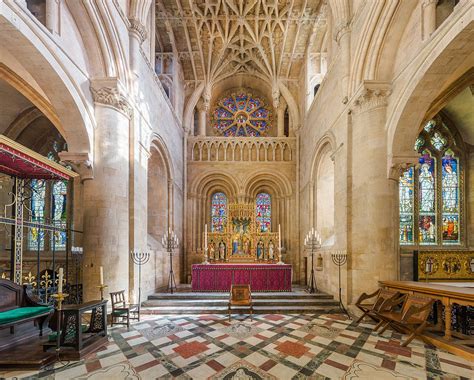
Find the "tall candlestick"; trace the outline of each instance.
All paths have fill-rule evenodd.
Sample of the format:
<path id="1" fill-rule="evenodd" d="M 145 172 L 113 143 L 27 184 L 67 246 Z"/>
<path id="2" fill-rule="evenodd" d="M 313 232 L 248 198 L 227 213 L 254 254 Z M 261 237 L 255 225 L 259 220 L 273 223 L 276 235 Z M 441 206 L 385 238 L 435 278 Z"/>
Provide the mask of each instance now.
<path id="1" fill-rule="evenodd" d="M 58 293 L 60 294 L 62 293 L 63 283 L 63 268 L 59 268 L 59 272 L 58 287 Z"/>
<path id="2" fill-rule="evenodd" d="M 100 266 L 100 285 L 103 285 L 104 284 L 103 271 L 103 266 Z"/>
<path id="3" fill-rule="evenodd" d="M 205 228 L 204 243 L 204 248 L 207 248 L 208 246 L 208 239 L 207 224 L 205 224 Z"/>
<path id="4" fill-rule="evenodd" d="M 281 243 L 281 226 L 279 223 L 278 228 L 278 232 L 279 236 L 278 234 L 279 242 L 279 248 L 283 247 L 282 246 Z"/>

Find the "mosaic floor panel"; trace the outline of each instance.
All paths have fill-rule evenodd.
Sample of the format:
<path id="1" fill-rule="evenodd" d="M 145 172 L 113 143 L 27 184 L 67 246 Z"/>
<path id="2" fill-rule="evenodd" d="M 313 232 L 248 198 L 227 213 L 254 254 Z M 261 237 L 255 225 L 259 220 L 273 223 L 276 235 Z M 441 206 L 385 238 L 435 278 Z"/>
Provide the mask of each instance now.
<path id="1" fill-rule="evenodd" d="M 131 326 L 129 331 L 124 327 L 117 327 L 110 330 L 109 345 L 79 362 L 62 363 L 40 373 L 28 372 L 0 372 L 1 378 L 88 379 L 220 379 L 232 380 L 269 379 L 368 379 L 372 380 L 437 379 L 474 379 L 474 365 L 461 358 L 426 345 L 417 340 L 405 348 L 400 346 L 401 335 L 390 331 L 381 336 L 372 333 L 372 324 L 356 325 L 342 315 L 255 315 L 253 322 L 243 316 L 233 319 L 230 324 L 224 315 L 179 316 L 145 316 L 144 320 Z"/>

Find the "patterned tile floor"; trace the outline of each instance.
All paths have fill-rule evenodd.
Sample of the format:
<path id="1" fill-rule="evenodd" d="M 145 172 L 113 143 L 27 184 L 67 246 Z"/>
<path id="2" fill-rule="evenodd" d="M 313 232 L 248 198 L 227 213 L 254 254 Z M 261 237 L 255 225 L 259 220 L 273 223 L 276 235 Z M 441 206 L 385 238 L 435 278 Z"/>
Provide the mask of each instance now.
<path id="1" fill-rule="evenodd" d="M 110 338 L 108 346 L 81 361 L 62 364 L 40 373 L 0 372 L 0 377 L 13 378 L 79 379 L 223 379 L 232 380 L 269 379 L 364 379 L 376 380 L 394 379 L 474 379 L 474 365 L 461 358 L 425 345 L 417 339 L 406 348 L 400 346 L 400 334 L 389 331 L 380 337 L 372 333 L 372 325 L 364 324 L 357 326 L 342 315 L 329 315 L 257 315 L 252 322 L 243 315 L 233 319 L 230 324 L 223 315 L 181 316 L 145 316 L 144 320 L 133 325 L 129 330 L 119 327 L 110 330 Z"/>

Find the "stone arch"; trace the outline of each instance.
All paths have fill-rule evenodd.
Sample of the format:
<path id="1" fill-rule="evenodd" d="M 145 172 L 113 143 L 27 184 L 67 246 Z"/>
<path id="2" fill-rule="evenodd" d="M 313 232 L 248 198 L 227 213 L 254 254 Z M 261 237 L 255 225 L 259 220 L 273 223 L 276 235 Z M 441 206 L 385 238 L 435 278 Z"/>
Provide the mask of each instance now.
<path id="1" fill-rule="evenodd" d="M 25 110 L 19 114 L 6 130 L 4 133 L 7 137 L 15 141 L 25 128 L 26 128 L 35 120 L 42 117 L 46 117 L 37 107 L 33 106 Z"/>
<path id="2" fill-rule="evenodd" d="M 314 227 L 320 232 L 323 242 L 329 240 L 328 245 L 334 234 L 334 222 L 335 202 L 334 183 L 335 177 L 333 157 L 336 145 L 335 136 L 331 133 L 326 133 L 318 142 L 313 157 L 310 174 L 309 209 L 309 217 L 310 227 Z"/>
<path id="3" fill-rule="evenodd" d="M 15 29 L 8 33 L 14 35 L 19 39 L 15 42 L 22 45 L 22 53 L 19 57 L 24 68 L 28 71 L 44 93 L 47 98 L 41 94 L 16 71 L 3 63 L 0 64 L 0 77 L 31 101 L 53 124 L 65 138 L 71 151 L 84 153 L 92 151 L 93 127 L 95 123 L 92 111 L 80 88 L 75 84 L 56 59 L 50 55 L 43 55 L 31 41 L 18 30 Z M 18 48 L 10 38 L 1 40 L 7 48 Z M 39 72 L 42 75 L 34 75 Z"/>
<path id="4" fill-rule="evenodd" d="M 206 198 L 206 199 L 210 197 L 211 193 L 221 191 L 225 193 L 227 197 L 230 202 L 235 202 L 236 198 L 239 193 L 239 186 L 231 176 L 221 172 L 222 171 L 211 171 L 206 173 L 198 178 L 191 184 L 190 189 L 190 194 L 199 194 Z"/>
<path id="5" fill-rule="evenodd" d="M 413 144 L 416 139 L 433 101 L 457 79 L 463 76 L 473 66 L 474 56 L 472 52 L 474 48 L 474 31 L 465 23 L 459 22 L 453 32 L 445 35 L 437 34 L 430 42 L 433 46 L 429 55 L 412 63 L 407 75 L 406 85 L 397 92 L 396 96 L 392 96 L 396 101 L 388 118 L 387 125 L 388 175 L 391 176 L 391 170 L 406 158 L 409 159 L 413 157 Z M 452 65 L 452 59 L 454 55 L 459 65 Z"/>

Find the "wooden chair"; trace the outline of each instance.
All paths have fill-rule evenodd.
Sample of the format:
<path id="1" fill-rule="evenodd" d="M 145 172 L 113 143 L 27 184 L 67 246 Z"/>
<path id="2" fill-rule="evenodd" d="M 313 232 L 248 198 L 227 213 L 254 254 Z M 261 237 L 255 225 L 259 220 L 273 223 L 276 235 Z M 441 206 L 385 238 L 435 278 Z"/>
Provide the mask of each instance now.
<path id="1" fill-rule="evenodd" d="M 124 290 L 116 292 L 111 292 L 110 294 L 112 306 L 111 321 L 111 327 L 115 324 L 126 325 L 128 329 L 130 325 L 130 320 L 140 320 L 140 312 L 138 304 L 127 304 L 125 300 Z"/>
<path id="2" fill-rule="evenodd" d="M 399 312 L 393 311 L 385 311 L 377 312 L 377 315 L 381 320 L 382 329 L 379 334 L 381 334 L 390 326 L 396 330 L 410 333 L 406 341 L 402 343 L 403 347 L 407 346 L 415 337 L 421 335 L 427 324 L 427 320 L 430 314 L 434 299 L 413 295 L 407 295 L 402 308 Z M 385 303 L 385 307 L 389 307 L 397 302 L 400 303 L 399 299 L 394 299 Z"/>
<path id="3" fill-rule="evenodd" d="M 249 307 L 251 320 L 253 321 L 253 305 L 250 286 L 249 284 L 237 285 L 232 284 L 231 287 L 228 305 L 229 323 L 231 319 L 231 311 L 233 307 L 239 309 L 243 307 Z"/>
<path id="4" fill-rule="evenodd" d="M 377 317 L 376 312 L 381 311 L 390 311 L 382 307 L 386 300 L 391 300 L 400 295 L 401 294 L 397 291 L 381 288 L 373 293 L 369 294 L 363 293 L 356 302 L 355 306 L 361 310 L 363 314 L 356 322 L 358 325 L 366 315 L 376 322 L 380 321 Z"/>

